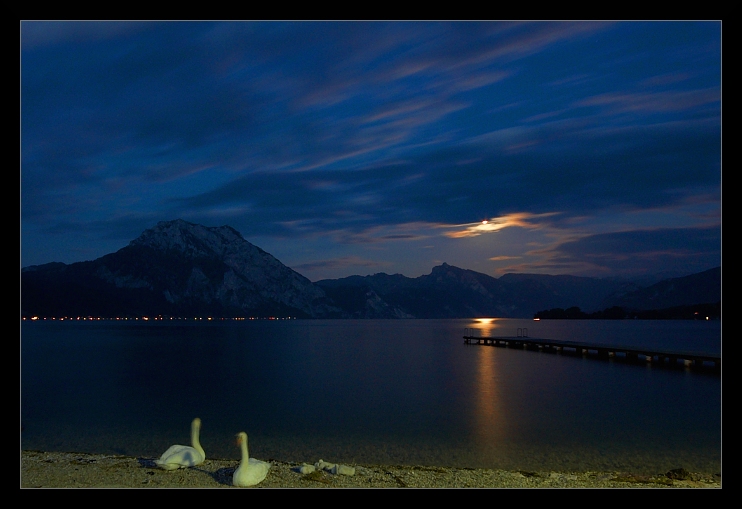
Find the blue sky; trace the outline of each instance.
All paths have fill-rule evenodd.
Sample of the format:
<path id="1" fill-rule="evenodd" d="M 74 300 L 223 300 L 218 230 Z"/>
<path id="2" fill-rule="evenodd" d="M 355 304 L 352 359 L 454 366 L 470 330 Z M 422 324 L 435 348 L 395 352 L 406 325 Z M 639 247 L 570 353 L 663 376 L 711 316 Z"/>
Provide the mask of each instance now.
<path id="1" fill-rule="evenodd" d="M 160 221 L 180 218 L 209 226 L 231 225 L 253 243 L 312 280 L 386 272 L 418 277 L 444 262 L 497 277 L 508 272 L 612 277 L 699 272 L 721 264 L 721 21 L 668 22 L 20 22 L 21 266 L 90 260 L 118 250 Z"/>

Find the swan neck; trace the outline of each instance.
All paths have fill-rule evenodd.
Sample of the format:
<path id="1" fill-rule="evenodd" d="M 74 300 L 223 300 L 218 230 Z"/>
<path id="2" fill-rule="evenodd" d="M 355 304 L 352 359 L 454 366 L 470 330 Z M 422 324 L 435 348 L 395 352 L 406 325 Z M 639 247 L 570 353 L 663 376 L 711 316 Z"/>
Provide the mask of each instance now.
<path id="1" fill-rule="evenodd" d="M 247 437 L 245 435 L 240 442 L 240 443 L 242 455 L 241 459 L 242 463 L 247 464 L 249 461 L 249 457 L 247 441 Z"/>
<path id="2" fill-rule="evenodd" d="M 200 443 L 199 437 L 200 427 L 198 423 L 193 423 L 191 431 L 191 437 L 192 447 L 199 451 L 204 457 L 205 455 L 204 451 Z"/>

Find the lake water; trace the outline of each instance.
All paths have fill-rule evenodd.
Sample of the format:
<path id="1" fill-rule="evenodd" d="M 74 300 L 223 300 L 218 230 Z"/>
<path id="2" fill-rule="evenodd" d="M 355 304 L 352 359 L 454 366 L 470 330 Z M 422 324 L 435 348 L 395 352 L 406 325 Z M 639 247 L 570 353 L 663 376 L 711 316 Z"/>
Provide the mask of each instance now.
<path id="1" fill-rule="evenodd" d="M 514 336 L 518 328 L 527 328 L 530 337 L 616 344 L 721 354 L 721 323 L 717 321 L 487 320 L 278 320 L 207 322 L 24 321 L 21 325 L 21 449 L 99 453 L 155 458 L 174 443 L 188 444 L 191 419 L 202 418 L 201 441 L 208 457 L 239 460 L 235 433 L 248 432 L 251 457 L 313 463 L 321 459 L 340 463 L 407 464 L 535 470 L 601 470 L 658 473 L 681 467 L 697 472 L 721 472 L 721 375 L 717 374 L 561 354 L 463 344 L 463 334 L 474 329 L 476 334 Z"/>

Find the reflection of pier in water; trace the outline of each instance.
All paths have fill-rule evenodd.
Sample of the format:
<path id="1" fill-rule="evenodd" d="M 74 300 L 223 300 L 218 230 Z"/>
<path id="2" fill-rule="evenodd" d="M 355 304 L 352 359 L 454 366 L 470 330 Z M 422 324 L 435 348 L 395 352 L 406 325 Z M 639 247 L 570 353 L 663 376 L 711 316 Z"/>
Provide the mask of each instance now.
<path id="1" fill-rule="evenodd" d="M 630 347 L 583 343 L 583 342 L 530 338 L 527 328 L 518 328 L 516 336 L 473 336 L 474 329 L 465 329 L 464 343 L 468 345 L 480 345 L 513 348 L 552 353 L 570 354 L 608 360 L 622 360 L 635 363 L 644 362 L 667 367 L 689 367 L 699 369 L 709 369 L 720 371 L 721 365 L 721 356 L 708 355 L 694 352 L 672 352 Z"/>

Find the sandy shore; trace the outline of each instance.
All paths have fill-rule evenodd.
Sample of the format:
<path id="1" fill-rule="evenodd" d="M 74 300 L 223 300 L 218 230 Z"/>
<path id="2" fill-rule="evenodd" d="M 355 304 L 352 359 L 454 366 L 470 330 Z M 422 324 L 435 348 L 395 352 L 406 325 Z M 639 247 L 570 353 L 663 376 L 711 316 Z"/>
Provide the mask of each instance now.
<path id="1" fill-rule="evenodd" d="M 301 474 L 298 469 L 304 464 L 273 461 L 268 477 L 255 488 L 557 488 L 721 488 L 721 474 L 704 474 L 679 471 L 648 476 L 622 472 L 536 472 L 391 465 L 346 465 L 356 470 L 353 475 L 333 474 L 321 469 L 309 474 Z M 238 463 L 234 460 L 207 459 L 201 466 L 175 471 L 164 471 L 156 467 L 153 458 L 140 458 L 112 455 L 95 455 L 79 453 L 52 453 L 33 451 L 21 451 L 21 488 L 234 488 L 231 484 L 232 474 Z"/>

